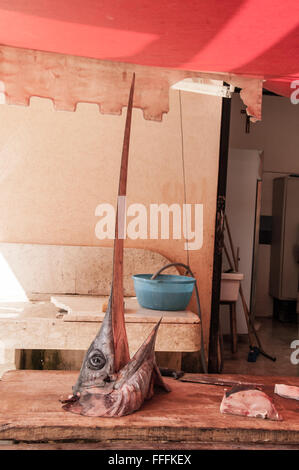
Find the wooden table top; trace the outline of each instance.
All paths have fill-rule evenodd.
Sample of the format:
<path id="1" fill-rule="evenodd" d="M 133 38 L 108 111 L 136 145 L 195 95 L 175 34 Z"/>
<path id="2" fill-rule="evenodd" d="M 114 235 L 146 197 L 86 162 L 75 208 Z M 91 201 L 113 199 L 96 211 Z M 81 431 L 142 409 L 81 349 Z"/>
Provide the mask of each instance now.
<path id="1" fill-rule="evenodd" d="M 233 446 L 266 445 L 280 446 L 291 445 L 299 448 L 299 403 L 295 400 L 286 399 L 274 394 L 274 383 L 282 383 L 299 386 L 299 377 L 232 376 L 222 375 L 218 377 L 229 379 L 263 383 L 265 392 L 272 397 L 277 408 L 283 417 L 283 421 L 274 421 L 221 414 L 219 410 L 225 387 L 221 386 L 180 382 L 173 379 L 166 379 L 172 390 L 169 394 L 157 392 L 152 399 L 144 403 L 140 410 L 131 415 L 119 418 L 108 418 L 86 417 L 66 412 L 61 408 L 60 397 L 69 395 L 79 372 L 67 371 L 39 371 L 19 370 L 7 372 L 0 381 L 0 440 L 41 441 L 54 441 L 83 439 L 104 442 L 113 440 L 116 442 L 126 440 L 142 447 L 142 443 L 151 441 L 180 442 L 182 446 L 188 443 L 199 444 L 206 441 L 215 447 L 220 443 Z"/>

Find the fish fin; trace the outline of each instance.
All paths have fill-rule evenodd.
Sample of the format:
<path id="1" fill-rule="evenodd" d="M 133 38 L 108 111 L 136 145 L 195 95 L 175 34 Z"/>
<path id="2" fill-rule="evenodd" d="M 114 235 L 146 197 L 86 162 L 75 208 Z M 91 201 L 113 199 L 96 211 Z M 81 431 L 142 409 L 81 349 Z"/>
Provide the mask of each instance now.
<path id="1" fill-rule="evenodd" d="M 148 392 L 146 397 L 144 398 L 147 400 L 151 399 L 153 397 L 154 393 L 154 379 L 153 372 L 152 374 L 149 386 Z"/>

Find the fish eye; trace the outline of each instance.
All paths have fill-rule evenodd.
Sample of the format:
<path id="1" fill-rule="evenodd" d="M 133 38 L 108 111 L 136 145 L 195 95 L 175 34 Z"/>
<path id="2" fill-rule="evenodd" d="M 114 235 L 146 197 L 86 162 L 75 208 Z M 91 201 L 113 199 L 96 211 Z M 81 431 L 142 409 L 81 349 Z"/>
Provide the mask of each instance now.
<path id="1" fill-rule="evenodd" d="M 88 359 L 88 367 L 91 369 L 95 370 L 99 370 L 103 368 L 106 362 L 106 360 L 104 354 L 100 351 L 96 351 L 98 352 L 94 352 Z"/>

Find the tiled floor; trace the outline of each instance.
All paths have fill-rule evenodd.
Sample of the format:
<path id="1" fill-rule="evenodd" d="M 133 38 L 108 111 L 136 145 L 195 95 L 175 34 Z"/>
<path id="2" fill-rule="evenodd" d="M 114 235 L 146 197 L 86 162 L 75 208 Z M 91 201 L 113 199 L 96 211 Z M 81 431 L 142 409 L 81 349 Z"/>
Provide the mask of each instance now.
<path id="1" fill-rule="evenodd" d="M 256 362 L 248 362 L 247 360 L 249 349 L 247 335 L 243 335 L 239 337 L 237 353 L 231 354 L 230 338 L 228 336 L 224 338 L 224 362 L 223 373 L 239 373 L 252 375 L 299 376 L 299 325 L 294 323 L 283 323 L 270 317 L 256 318 L 256 323 L 260 325 L 258 330 L 258 334 L 264 350 L 270 355 L 276 357 L 276 361 L 274 362 L 266 358 L 260 354 L 257 358 Z M 291 349 L 291 343 L 296 340 L 298 341 L 296 349 Z M 296 364 L 291 362 L 291 356 L 292 352 L 294 357 Z"/>

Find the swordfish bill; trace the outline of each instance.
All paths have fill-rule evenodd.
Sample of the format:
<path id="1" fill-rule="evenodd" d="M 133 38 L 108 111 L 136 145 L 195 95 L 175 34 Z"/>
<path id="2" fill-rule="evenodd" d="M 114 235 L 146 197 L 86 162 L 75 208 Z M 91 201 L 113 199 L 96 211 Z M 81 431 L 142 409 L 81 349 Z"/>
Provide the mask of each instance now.
<path id="1" fill-rule="evenodd" d="M 62 401 L 64 410 L 87 416 L 116 417 L 130 414 L 139 409 L 145 400 L 152 397 L 155 384 L 166 391 L 170 391 L 168 385 L 164 382 L 156 363 L 155 356 L 155 343 L 158 330 L 162 319 L 155 325 L 151 333 L 131 359 L 130 359 L 128 343 L 125 325 L 123 285 L 123 250 L 125 227 L 125 202 L 127 182 L 128 160 L 135 78 L 134 73 L 130 90 L 127 112 L 121 163 L 116 216 L 113 258 L 113 272 L 111 290 L 107 310 L 100 329 L 85 355 L 77 381 L 73 388 L 73 395 Z"/>
<path id="2" fill-rule="evenodd" d="M 128 162 L 131 128 L 133 102 L 135 82 L 135 74 L 133 74 L 128 103 L 126 120 L 123 144 L 119 182 L 118 196 L 115 227 L 115 235 L 113 261 L 113 274 L 111 294 L 112 324 L 115 350 L 114 354 L 115 366 L 115 372 L 118 372 L 130 359 L 128 343 L 125 327 L 124 304 L 123 281 L 123 261 L 124 243 L 125 221 L 125 202 L 127 187 Z"/>

